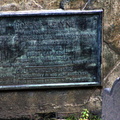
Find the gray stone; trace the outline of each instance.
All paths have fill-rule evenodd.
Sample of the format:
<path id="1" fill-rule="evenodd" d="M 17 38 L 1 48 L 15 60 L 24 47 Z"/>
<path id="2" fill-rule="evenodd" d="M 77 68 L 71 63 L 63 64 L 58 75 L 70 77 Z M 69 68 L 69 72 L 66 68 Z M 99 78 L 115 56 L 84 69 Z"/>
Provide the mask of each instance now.
<path id="1" fill-rule="evenodd" d="M 120 107 L 120 78 L 118 78 L 114 83 L 111 89 L 109 88 L 105 88 L 103 92 L 103 97 L 102 112 L 102 120 L 120 120 L 120 113 L 119 115 Z"/>

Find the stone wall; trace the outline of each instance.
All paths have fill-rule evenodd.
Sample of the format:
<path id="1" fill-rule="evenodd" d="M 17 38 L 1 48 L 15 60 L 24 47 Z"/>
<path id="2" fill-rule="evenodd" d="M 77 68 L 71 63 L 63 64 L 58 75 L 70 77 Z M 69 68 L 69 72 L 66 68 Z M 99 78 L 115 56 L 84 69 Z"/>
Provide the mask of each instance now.
<path id="1" fill-rule="evenodd" d="M 85 9 L 104 9 L 103 26 L 103 41 L 102 62 L 102 88 L 96 87 L 84 88 L 54 89 L 40 90 L 18 91 L 1 91 L 0 94 L 0 118 L 18 118 L 22 116 L 28 115 L 32 115 L 36 113 L 60 112 L 69 112 L 73 113 L 76 112 L 80 112 L 81 109 L 86 108 L 93 111 L 100 112 L 101 110 L 101 92 L 103 88 L 107 87 L 111 87 L 114 81 L 120 74 L 120 22 L 120 0 L 91 0 Z M 0 11 L 9 11 L 30 10 L 55 9 L 59 9 L 59 6 L 60 0 L 0 0 Z M 82 9 L 85 5 L 87 1 L 88 0 L 63 0 L 62 3 L 64 4 L 64 8 L 67 9 Z"/>

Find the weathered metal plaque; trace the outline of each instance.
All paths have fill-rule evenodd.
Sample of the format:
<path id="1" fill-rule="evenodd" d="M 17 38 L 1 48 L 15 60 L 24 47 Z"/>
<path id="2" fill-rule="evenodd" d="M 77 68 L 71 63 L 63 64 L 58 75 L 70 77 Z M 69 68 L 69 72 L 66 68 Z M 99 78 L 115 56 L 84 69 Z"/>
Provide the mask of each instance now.
<path id="1" fill-rule="evenodd" d="M 18 89 L 39 88 L 62 87 L 87 86 L 93 86 L 100 85 L 101 57 L 101 52 L 102 20 L 102 10 L 90 11 L 64 11 L 48 11 L 26 12 L 14 12 L 0 13 L 0 89 Z"/>

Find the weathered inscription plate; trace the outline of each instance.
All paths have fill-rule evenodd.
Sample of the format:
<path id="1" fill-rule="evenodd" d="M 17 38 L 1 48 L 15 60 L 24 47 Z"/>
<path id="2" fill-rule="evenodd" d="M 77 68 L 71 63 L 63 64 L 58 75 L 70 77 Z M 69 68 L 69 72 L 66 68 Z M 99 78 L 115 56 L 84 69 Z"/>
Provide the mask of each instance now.
<path id="1" fill-rule="evenodd" d="M 0 89 L 14 89 L 37 88 L 54 87 L 75 86 L 79 85 L 81 86 L 100 85 L 100 71 L 101 63 L 100 59 L 101 55 L 101 42 L 102 10 L 98 10 L 96 11 L 52 11 L 36 12 L 32 13 L 28 12 L 6 13 L 0 13 Z"/>

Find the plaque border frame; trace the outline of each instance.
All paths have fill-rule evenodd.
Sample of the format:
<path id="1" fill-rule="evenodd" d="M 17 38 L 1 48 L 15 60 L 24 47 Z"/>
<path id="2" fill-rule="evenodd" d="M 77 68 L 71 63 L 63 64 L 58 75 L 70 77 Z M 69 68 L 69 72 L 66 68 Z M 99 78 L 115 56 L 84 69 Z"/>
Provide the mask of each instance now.
<path id="1" fill-rule="evenodd" d="M 103 32 L 102 28 L 103 24 L 102 21 L 103 15 L 103 11 L 102 9 L 98 10 L 63 10 L 60 9 L 56 10 L 43 10 L 37 11 L 39 10 L 25 11 L 20 11 L 10 12 L 12 11 L 4 12 L 0 12 L 0 18 L 3 17 L 15 17 L 26 16 L 24 17 L 29 16 L 47 16 L 52 15 L 50 16 L 59 15 L 77 15 L 81 14 L 80 15 L 84 14 L 89 15 L 89 14 L 92 15 L 99 15 L 99 19 L 100 18 L 98 22 L 99 26 L 98 37 L 98 41 L 99 47 L 98 45 L 99 53 L 98 60 L 100 61 L 99 63 L 99 67 L 98 71 L 97 76 L 99 76 L 98 78 L 98 82 L 88 82 L 72 83 L 73 82 L 69 83 L 56 83 L 52 84 L 54 83 L 44 84 L 31 84 L 15 85 L 0 85 L 0 90 L 16 90 L 33 89 L 37 89 L 54 88 L 60 88 L 77 87 L 86 87 L 101 86 L 101 72 L 102 74 L 101 69 L 102 64 L 101 62 L 102 56 L 101 58 L 102 54 L 102 43 L 103 39 L 102 36 Z"/>

